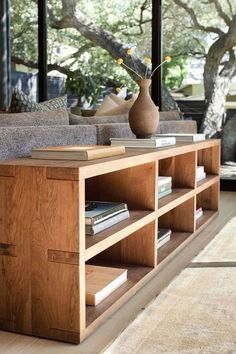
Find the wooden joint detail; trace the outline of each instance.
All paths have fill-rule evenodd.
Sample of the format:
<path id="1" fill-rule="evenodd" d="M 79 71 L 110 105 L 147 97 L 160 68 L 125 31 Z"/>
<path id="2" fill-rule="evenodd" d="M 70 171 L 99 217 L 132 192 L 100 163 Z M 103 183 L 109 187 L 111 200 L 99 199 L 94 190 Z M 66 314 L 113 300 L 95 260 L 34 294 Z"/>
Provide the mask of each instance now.
<path id="1" fill-rule="evenodd" d="M 67 330 L 55 328 L 50 328 L 51 333 L 52 337 L 52 338 L 61 340 L 77 344 L 80 342 L 80 333 L 78 332 Z"/>
<path id="2" fill-rule="evenodd" d="M 48 249 L 48 261 L 51 262 L 68 264 L 75 265 L 79 265 L 79 253 L 75 252 L 71 252 L 65 251 L 56 250 Z"/>
<path id="3" fill-rule="evenodd" d="M 0 243 L 0 254 L 1 256 L 5 256 L 16 257 L 16 245 L 3 243 Z"/>
<path id="4" fill-rule="evenodd" d="M 71 168 L 53 167 L 47 167 L 46 170 L 46 175 L 47 179 L 66 180 L 72 180 L 78 181 L 79 179 L 79 173 L 77 168 Z"/>
<path id="5" fill-rule="evenodd" d="M 15 177 L 15 166 L 1 165 L 0 168 L 0 177 Z"/>

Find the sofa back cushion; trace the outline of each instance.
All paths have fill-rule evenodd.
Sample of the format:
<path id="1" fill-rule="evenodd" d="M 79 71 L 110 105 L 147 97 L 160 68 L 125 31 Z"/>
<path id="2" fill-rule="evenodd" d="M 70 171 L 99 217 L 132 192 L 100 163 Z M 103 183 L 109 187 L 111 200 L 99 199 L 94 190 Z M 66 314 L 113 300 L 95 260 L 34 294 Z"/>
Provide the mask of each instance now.
<path id="1" fill-rule="evenodd" d="M 69 113 L 69 123 L 72 125 L 91 125 L 95 124 L 114 123 L 128 123 L 128 114 L 123 114 L 112 116 L 100 116 L 86 117 L 75 115 L 71 113 Z"/>
<path id="2" fill-rule="evenodd" d="M 78 144 L 84 145 L 91 144 L 93 145 L 97 143 L 96 129 L 95 126 L 73 126 L 66 125 L 64 126 L 60 126 L 16 127 L 6 127 L 0 128 L 0 160 L 11 159 L 30 156 L 33 148 L 36 148 L 50 146 L 69 145 Z"/>
<path id="3" fill-rule="evenodd" d="M 56 110 L 49 110 L 45 112 L 34 112 L 14 113 L 10 113 L 0 114 L 0 127 L 15 126 L 40 126 L 69 125 L 69 115 L 66 109 L 58 109 Z"/>

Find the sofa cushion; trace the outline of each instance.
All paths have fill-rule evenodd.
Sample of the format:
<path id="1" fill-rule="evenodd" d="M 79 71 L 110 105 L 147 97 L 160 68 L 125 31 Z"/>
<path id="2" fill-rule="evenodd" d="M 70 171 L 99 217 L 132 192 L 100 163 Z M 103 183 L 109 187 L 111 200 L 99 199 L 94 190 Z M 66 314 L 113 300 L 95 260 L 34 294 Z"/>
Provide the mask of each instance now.
<path id="1" fill-rule="evenodd" d="M 159 126 L 160 128 L 160 133 L 166 134 L 169 133 L 197 133 L 197 126 L 196 121 L 188 120 L 180 120 L 178 121 L 161 121 Z"/>
<path id="2" fill-rule="evenodd" d="M 69 125 L 69 116 L 67 110 L 63 109 L 58 109 L 56 110 L 49 110 L 45 112 L 39 111 L 41 112 L 35 112 L 13 113 L 6 113 L 0 115 L 0 127 L 15 126 L 41 126 L 64 125 Z"/>
<path id="3" fill-rule="evenodd" d="M 181 112 L 180 112 L 176 110 L 173 110 L 169 111 L 163 111 L 159 112 L 160 117 L 160 121 L 172 121 L 179 120 L 183 117 L 182 116 Z"/>
<path id="4" fill-rule="evenodd" d="M 97 144 L 101 145 L 105 144 L 106 145 L 110 145 L 110 138 L 135 138 L 135 136 L 132 132 L 128 123 L 122 123 L 118 124 L 114 123 L 115 124 L 96 124 L 97 134 Z"/>
<path id="5" fill-rule="evenodd" d="M 28 112 L 43 111 L 47 111 L 52 109 L 63 108 L 67 108 L 67 97 L 66 95 L 61 97 L 50 99 L 52 100 L 41 102 L 42 103 L 37 103 L 33 101 L 22 91 L 16 88 L 13 90 L 11 102 L 9 109 L 9 112 L 12 113 Z"/>
<path id="6" fill-rule="evenodd" d="M 128 113 L 134 102 L 136 98 L 137 97 L 132 97 L 132 98 L 126 101 L 112 93 L 108 96 L 106 96 L 104 100 L 96 112 L 95 116 L 110 116 L 123 114 Z"/>
<path id="7" fill-rule="evenodd" d="M 82 125 L 84 124 L 89 125 L 94 124 L 113 123 L 127 123 L 128 121 L 128 114 L 122 114 L 114 116 L 104 116 L 96 117 L 98 116 L 90 117 L 86 117 L 75 115 L 71 113 L 69 113 L 69 123 L 72 125 Z"/>
<path id="8" fill-rule="evenodd" d="M 93 145 L 97 143 L 96 130 L 95 126 L 73 126 L 64 125 L 66 126 L 28 127 L 6 127 L 0 128 L 0 160 L 11 159 L 22 157 L 26 157 L 31 155 L 32 148 L 51 146 L 67 145 L 80 144 L 84 145 L 91 144 Z"/>

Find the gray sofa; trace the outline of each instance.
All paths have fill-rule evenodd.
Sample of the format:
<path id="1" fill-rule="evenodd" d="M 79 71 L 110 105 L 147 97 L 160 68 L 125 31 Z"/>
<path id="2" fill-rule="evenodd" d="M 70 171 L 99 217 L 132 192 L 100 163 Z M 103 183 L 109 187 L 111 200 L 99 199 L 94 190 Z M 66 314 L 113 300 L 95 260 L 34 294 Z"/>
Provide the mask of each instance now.
<path id="1" fill-rule="evenodd" d="M 0 160 L 12 159 L 22 157 L 30 156 L 32 148 L 37 147 L 76 144 L 88 145 L 93 144 L 110 144 L 110 137 L 135 137 L 129 127 L 127 114 L 118 116 L 106 117 L 81 117 L 70 113 L 64 109 L 42 112 L 19 113 L 9 114 L 10 113 L 0 114 Z M 161 112 L 161 119 L 157 133 L 176 133 L 180 132 L 191 133 L 196 133 L 196 121 L 186 121 L 182 120 L 175 114 L 176 119 L 173 119 L 173 114 Z"/>

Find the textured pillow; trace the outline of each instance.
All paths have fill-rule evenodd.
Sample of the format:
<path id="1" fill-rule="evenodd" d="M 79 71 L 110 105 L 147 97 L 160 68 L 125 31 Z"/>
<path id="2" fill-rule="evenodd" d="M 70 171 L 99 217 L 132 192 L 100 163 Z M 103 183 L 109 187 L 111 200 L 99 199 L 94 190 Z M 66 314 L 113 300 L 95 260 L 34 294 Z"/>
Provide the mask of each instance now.
<path id="1" fill-rule="evenodd" d="M 9 114 L 11 113 L 1 114 L 0 117 L 0 127 L 6 127 L 29 126 L 46 126 L 65 125 L 69 125 L 69 116 L 67 110 L 63 109 L 59 109 L 57 110 L 49 110 L 45 112 L 39 111 L 41 112 L 28 112 Z"/>
<path id="2" fill-rule="evenodd" d="M 65 95 L 63 96 L 54 98 L 47 101 L 41 102 L 39 103 L 40 107 L 45 107 L 49 109 L 50 110 L 58 109 L 63 108 L 67 109 L 67 95 Z"/>
<path id="3" fill-rule="evenodd" d="M 159 112 L 160 116 L 160 121 L 167 121 L 180 120 L 181 118 L 181 113 L 179 111 L 175 110 L 170 110 L 172 111 L 165 111 Z"/>
<path id="4" fill-rule="evenodd" d="M 32 101 L 25 93 L 20 90 L 16 88 L 13 91 L 10 105 L 9 110 L 10 113 L 31 112 L 40 111 L 45 111 L 49 109 L 46 107 L 41 106 L 37 103 Z"/>
<path id="5" fill-rule="evenodd" d="M 51 100 L 40 103 L 37 103 L 31 100 L 25 93 L 20 90 L 16 88 L 13 90 L 11 102 L 9 109 L 9 112 L 12 113 L 31 112 L 42 111 L 46 111 L 59 108 L 67 108 L 67 97 L 66 95 L 61 97 L 51 99 Z"/>
<path id="6" fill-rule="evenodd" d="M 133 104 L 135 100 L 135 97 L 132 97 L 130 100 L 126 101 L 125 100 L 122 104 L 115 106 L 117 107 L 111 108 L 111 109 L 104 112 L 103 112 L 102 116 L 111 116 L 123 114 L 128 113 Z M 95 114 L 97 115 L 95 116 L 99 116 L 101 115 L 100 112 Z"/>
<path id="7" fill-rule="evenodd" d="M 98 116 L 90 117 L 86 117 L 75 115 L 71 113 L 69 113 L 69 124 L 74 125 L 91 125 L 107 123 L 127 123 L 128 121 L 128 114 L 125 114 L 113 116 L 102 116 L 96 117 Z"/>
<path id="8" fill-rule="evenodd" d="M 111 95 L 107 96 L 106 96 L 101 104 L 98 108 L 95 115 L 97 116 L 102 115 L 104 115 L 104 112 L 108 111 L 118 106 L 118 103 L 115 102 L 110 96 Z"/>

